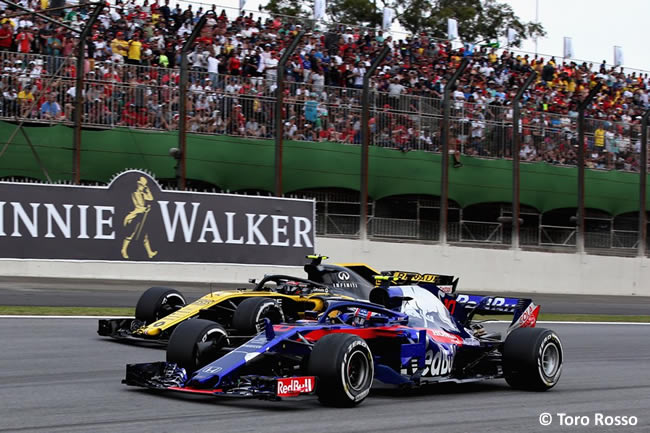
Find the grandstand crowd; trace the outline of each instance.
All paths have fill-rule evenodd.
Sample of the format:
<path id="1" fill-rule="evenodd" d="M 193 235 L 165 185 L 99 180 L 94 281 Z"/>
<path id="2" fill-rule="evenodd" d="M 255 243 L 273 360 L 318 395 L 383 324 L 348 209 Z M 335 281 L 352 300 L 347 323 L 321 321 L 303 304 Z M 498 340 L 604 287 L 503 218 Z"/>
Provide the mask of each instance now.
<path id="1" fill-rule="evenodd" d="M 373 144 L 405 150 L 438 150 L 442 95 L 448 78 L 465 56 L 471 61 L 452 94 L 452 135 L 456 149 L 465 154 L 492 157 L 508 157 L 512 134 L 512 99 L 531 70 L 538 71 L 538 80 L 525 92 L 520 129 L 523 136 L 520 154 L 523 160 L 575 165 L 576 161 L 578 104 L 598 80 L 605 84 L 587 111 L 587 165 L 592 168 L 637 170 L 640 141 L 640 117 L 648 107 L 649 75 L 585 63 L 566 62 L 485 46 L 469 52 L 423 34 L 400 38 L 372 29 L 338 25 L 305 28 L 306 34 L 287 63 L 283 132 L 288 139 L 358 144 L 361 140 L 361 90 L 365 73 L 385 43 L 392 49 L 371 80 L 372 104 L 370 125 Z M 84 123 L 95 127 L 127 127 L 172 130 L 178 127 L 180 51 L 205 9 L 190 5 L 183 9 L 167 1 L 118 1 L 105 8 L 94 26 L 85 49 Z M 234 20 L 214 7 L 188 58 L 191 72 L 188 102 L 188 128 L 190 132 L 269 138 L 274 136 L 275 85 L 280 55 L 302 27 L 298 20 L 282 17 L 265 18 L 244 12 Z M 7 8 L 0 12 L 1 118 L 26 118 L 32 121 L 71 122 L 74 110 L 77 34 L 65 27 L 47 22 L 34 15 L 13 16 L 17 11 Z M 47 12 L 50 16 L 75 29 L 81 28 L 91 12 L 87 6 Z M 21 0 L 21 5 L 38 11 L 48 0 Z"/>

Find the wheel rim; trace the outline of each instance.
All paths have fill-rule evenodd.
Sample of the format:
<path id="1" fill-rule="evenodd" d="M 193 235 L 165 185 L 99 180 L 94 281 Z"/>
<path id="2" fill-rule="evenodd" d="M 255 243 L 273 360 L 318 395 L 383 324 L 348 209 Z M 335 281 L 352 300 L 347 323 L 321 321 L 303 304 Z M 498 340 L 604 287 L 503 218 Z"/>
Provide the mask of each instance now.
<path id="1" fill-rule="evenodd" d="M 560 356 L 558 346 L 554 343 L 549 343 L 544 349 L 542 353 L 542 369 L 544 373 L 547 377 L 551 377 L 557 372 L 560 362 Z"/>
<path id="2" fill-rule="evenodd" d="M 354 391 L 362 391 L 366 384 L 370 368 L 368 359 L 365 354 L 359 351 L 355 351 L 350 357 L 348 364 L 347 371 L 348 384 Z"/>
<path id="3" fill-rule="evenodd" d="M 156 314 L 156 321 L 170 314 L 178 309 L 182 307 L 186 304 L 185 299 L 180 295 L 175 293 L 171 293 L 164 297 Z"/>
<path id="4" fill-rule="evenodd" d="M 268 318 L 271 322 L 271 324 L 278 324 L 284 322 L 284 316 L 282 310 L 278 309 L 274 303 L 265 307 L 259 311 L 255 325 L 256 331 L 260 332 L 264 330 L 264 326 L 259 322 L 264 318 Z"/>
<path id="5" fill-rule="evenodd" d="M 217 328 L 218 329 L 211 329 L 206 332 L 198 343 L 195 347 L 194 356 L 194 366 L 198 367 L 205 363 L 206 357 L 212 353 L 208 352 L 202 351 L 199 348 L 201 344 L 210 342 L 214 344 L 224 339 L 227 341 L 227 337 L 226 333 L 222 330 Z"/>

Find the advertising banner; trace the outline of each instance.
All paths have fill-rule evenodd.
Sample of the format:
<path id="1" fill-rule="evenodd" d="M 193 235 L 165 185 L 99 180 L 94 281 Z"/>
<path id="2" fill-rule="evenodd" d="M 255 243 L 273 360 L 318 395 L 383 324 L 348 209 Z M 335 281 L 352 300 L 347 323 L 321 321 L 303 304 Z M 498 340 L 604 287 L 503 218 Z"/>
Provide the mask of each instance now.
<path id="1" fill-rule="evenodd" d="M 314 252 L 314 201 L 281 198 L 162 190 L 155 180 L 145 172 L 132 170 L 120 174 L 107 186 L 98 187 L 0 182 L 0 258 L 7 258 L 99 260 L 124 261 L 231 263 L 283 265 L 301 265 L 306 255 Z"/>

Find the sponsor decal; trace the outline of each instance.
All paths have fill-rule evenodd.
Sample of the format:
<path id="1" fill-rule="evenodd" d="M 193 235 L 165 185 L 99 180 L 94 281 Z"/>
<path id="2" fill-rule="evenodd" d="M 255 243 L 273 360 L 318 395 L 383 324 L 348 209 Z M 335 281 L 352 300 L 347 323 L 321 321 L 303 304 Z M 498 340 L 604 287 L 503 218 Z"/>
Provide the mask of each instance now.
<path id="1" fill-rule="evenodd" d="M 332 285 L 333 287 L 342 288 L 354 288 L 358 287 L 357 283 L 353 282 L 349 283 L 335 283 Z"/>
<path id="2" fill-rule="evenodd" d="M 434 377 L 445 376 L 451 373 L 453 366 L 455 355 L 455 349 L 453 346 L 448 349 L 440 345 L 436 345 L 437 351 L 431 349 L 427 350 L 425 357 L 425 366 L 422 372 L 422 377 Z M 408 366 L 402 367 L 401 372 L 402 375 L 414 375 L 418 370 L 418 359 L 412 358 Z"/>
<path id="3" fill-rule="evenodd" d="M 540 306 L 535 306 L 532 302 L 521 315 L 513 326 L 515 328 L 530 328 L 535 327 L 538 315 L 540 310 Z"/>
<path id="4" fill-rule="evenodd" d="M 220 372 L 224 368 L 220 367 L 215 367 L 207 366 L 209 367 L 205 367 L 200 371 L 209 374 L 216 374 Z"/>
<path id="5" fill-rule="evenodd" d="M 458 336 L 439 329 L 435 329 L 425 328 L 428 334 L 433 340 L 444 343 L 451 343 L 455 344 L 462 345 L 463 339 Z"/>
<path id="6" fill-rule="evenodd" d="M 292 397 L 313 392 L 315 387 L 315 376 L 307 376 L 305 377 L 301 377 L 281 378 L 277 379 L 277 397 Z"/>
<path id="7" fill-rule="evenodd" d="M 456 298 L 457 303 L 464 304 L 468 306 L 473 307 L 484 301 L 482 308 L 492 311 L 500 311 L 507 312 L 512 310 L 512 308 L 516 307 L 519 299 L 515 298 L 493 297 L 487 297 L 476 295 L 459 294 Z"/>
<path id="8" fill-rule="evenodd" d="M 338 276 L 339 280 L 346 281 L 350 279 L 350 275 L 348 272 L 342 271 L 338 273 Z"/>
<path id="9" fill-rule="evenodd" d="M 151 176 L 141 171 L 131 170 L 118 175 L 105 187 L 94 187 L 6 182 L 0 182 L 0 247 L 0 257 L 11 258 L 185 262 L 244 263 L 286 265 L 299 265 L 314 249 L 314 201 L 163 190 Z"/>
<path id="10" fill-rule="evenodd" d="M 444 304 L 447 309 L 452 315 L 454 314 L 457 302 L 456 300 L 448 298 L 445 298 L 444 300 Z"/>
<path id="11" fill-rule="evenodd" d="M 422 282 L 435 283 L 438 279 L 440 275 L 432 274 L 422 274 L 416 273 L 398 272 L 400 271 L 393 273 L 393 277 L 398 280 L 408 281 L 413 282 Z"/>

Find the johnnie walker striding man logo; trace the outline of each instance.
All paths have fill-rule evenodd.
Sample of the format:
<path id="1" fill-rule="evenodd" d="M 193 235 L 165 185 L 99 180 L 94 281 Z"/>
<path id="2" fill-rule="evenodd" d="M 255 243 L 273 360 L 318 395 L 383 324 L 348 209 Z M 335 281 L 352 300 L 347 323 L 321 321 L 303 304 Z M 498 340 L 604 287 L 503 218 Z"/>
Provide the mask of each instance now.
<path id="1" fill-rule="evenodd" d="M 154 200 L 153 195 L 148 185 L 147 177 L 141 176 L 137 182 L 137 189 L 131 194 L 131 198 L 134 208 L 125 217 L 123 223 L 124 227 L 132 226 L 133 230 L 130 235 L 126 236 L 122 243 L 121 255 L 125 259 L 129 259 L 128 250 L 129 246 L 132 241 L 139 241 L 141 237 L 144 247 L 149 258 L 155 257 L 159 252 L 152 249 L 146 227 L 147 217 L 151 210 L 151 204 Z"/>

